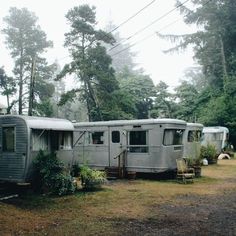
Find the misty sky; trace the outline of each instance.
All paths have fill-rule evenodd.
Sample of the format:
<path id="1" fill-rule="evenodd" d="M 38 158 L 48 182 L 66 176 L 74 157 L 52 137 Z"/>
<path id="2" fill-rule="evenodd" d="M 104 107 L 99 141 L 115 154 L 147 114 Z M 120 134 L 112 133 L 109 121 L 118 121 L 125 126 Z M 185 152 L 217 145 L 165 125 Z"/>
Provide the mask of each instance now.
<path id="1" fill-rule="evenodd" d="M 157 22 L 132 38 L 124 43 L 132 44 L 141 41 L 129 50 L 136 52 L 135 64 L 136 62 L 139 68 L 143 68 L 146 74 L 150 76 L 156 85 L 161 80 L 168 84 L 173 89 L 178 83 L 179 79 L 183 78 L 184 72 L 187 68 L 196 65 L 192 58 L 193 54 L 190 48 L 185 52 L 170 54 L 164 54 L 162 51 L 169 48 L 174 45 L 164 40 L 159 39 L 154 33 L 163 28 L 166 28 L 160 33 L 167 34 L 182 34 L 194 32 L 197 29 L 186 26 L 181 19 L 182 18 L 176 10 L 159 21 L 157 19 L 165 14 L 175 8 L 174 4 L 175 0 L 156 0 L 155 2 L 117 30 L 122 38 L 126 38 L 131 36 L 138 31 L 144 28 L 157 20 Z M 54 48 L 49 50 L 45 56 L 51 64 L 57 59 L 61 66 L 70 61 L 68 54 L 67 49 L 63 48 L 64 38 L 64 33 L 69 30 L 66 20 L 65 15 L 70 8 L 86 3 L 96 6 L 97 18 L 99 28 L 104 28 L 110 20 L 115 25 L 119 25 L 152 1 L 153 0 L 141 0 L 137 1 L 131 0 L 89 0 L 85 1 L 67 0 L 59 0 L 61 1 L 52 0 L 48 1 L 44 0 L 6 0 L 1 1 L 0 14 L 1 17 L 0 22 L 1 28 L 3 25 L 2 18 L 8 14 L 10 6 L 20 8 L 25 7 L 36 14 L 39 19 L 38 23 L 47 34 L 48 40 L 52 40 L 54 44 Z M 0 67 L 3 65 L 8 75 L 14 66 L 4 43 L 4 37 L 1 33 L 0 38 Z M 167 28 L 165 27 L 174 21 L 178 21 Z M 186 6 L 189 6 L 187 1 Z M 148 37 L 145 41 L 143 39 Z M 67 86 L 70 87 L 69 83 Z"/>

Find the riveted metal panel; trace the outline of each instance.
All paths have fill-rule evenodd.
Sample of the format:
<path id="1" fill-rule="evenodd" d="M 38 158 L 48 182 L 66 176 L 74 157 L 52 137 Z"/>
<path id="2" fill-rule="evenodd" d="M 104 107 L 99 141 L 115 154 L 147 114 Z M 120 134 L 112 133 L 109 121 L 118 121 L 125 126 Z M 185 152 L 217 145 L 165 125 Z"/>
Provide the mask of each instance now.
<path id="1" fill-rule="evenodd" d="M 28 131 L 27 128 L 25 121 L 23 119 L 13 116 L 12 117 L 8 116 L 0 116 L 0 172 L 0 180 L 11 181 L 23 182 L 24 180 L 25 170 L 27 158 Z M 2 148 L 3 142 L 2 138 L 3 128 L 5 127 L 14 127 L 15 131 L 15 148 L 14 152 L 4 152 Z"/>

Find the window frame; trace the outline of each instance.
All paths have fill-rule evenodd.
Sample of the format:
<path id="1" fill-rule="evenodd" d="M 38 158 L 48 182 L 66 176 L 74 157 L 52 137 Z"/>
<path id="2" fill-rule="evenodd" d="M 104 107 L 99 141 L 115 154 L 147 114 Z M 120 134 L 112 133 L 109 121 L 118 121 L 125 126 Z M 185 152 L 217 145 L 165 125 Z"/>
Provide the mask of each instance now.
<path id="1" fill-rule="evenodd" d="M 201 140 L 202 135 L 202 131 L 200 130 L 189 130 L 187 136 L 187 142 L 191 143 L 194 142 L 200 142 Z M 191 136 L 193 138 L 191 141 L 190 138 Z M 192 134 L 190 137 L 190 133 L 192 133 Z"/>
<path id="2" fill-rule="evenodd" d="M 105 131 L 101 130 L 97 130 L 99 131 L 93 131 L 89 132 L 89 144 L 92 145 L 100 145 L 98 146 L 102 145 L 105 145 Z M 99 136 L 99 140 L 97 140 L 97 143 L 96 141 L 95 143 L 96 139 L 94 139 L 94 135 L 97 133 L 101 133 L 103 134 Z M 101 139 L 103 136 L 103 140 Z"/>
<path id="3" fill-rule="evenodd" d="M 128 143 L 127 148 L 128 146 L 129 153 L 142 154 L 148 154 L 149 152 L 149 130 L 137 129 L 139 130 L 130 130 L 128 133 Z M 131 144 L 131 132 L 144 132 L 145 134 L 145 144 Z"/>
<path id="4" fill-rule="evenodd" d="M 168 129 L 164 129 L 163 137 L 163 141 L 162 142 L 163 146 L 182 146 L 183 144 L 184 133 L 184 129 L 178 128 L 166 128 Z M 166 140 L 165 137 L 167 131 L 175 131 L 175 132 L 173 136 L 172 143 L 170 144 L 166 144 L 165 141 Z M 177 132 L 177 131 L 181 131 L 182 132 L 181 137 L 181 143 L 176 143 L 174 142 L 176 138 L 176 136 L 175 136 Z M 179 138 L 178 139 L 179 141 Z"/>
<path id="5" fill-rule="evenodd" d="M 45 129 L 39 129 L 31 128 L 31 147 L 32 151 L 36 151 L 36 152 L 41 150 L 44 151 L 52 151 L 50 150 L 51 146 L 50 139 L 49 130 Z M 41 147 L 40 145 L 40 147 L 36 147 L 36 143 L 38 146 L 39 141 L 38 137 L 41 138 L 43 136 L 44 136 L 46 141 L 46 149 Z M 37 140 L 35 140 L 34 135 L 34 134 L 37 135 Z M 38 132 L 38 135 L 37 134 Z"/>
<path id="6" fill-rule="evenodd" d="M 58 131 L 58 150 L 72 150 L 73 148 L 73 132 L 71 131 Z M 70 142 L 70 147 L 65 145 L 66 142 Z M 62 143 L 63 141 L 63 145 Z"/>
<path id="7" fill-rule="evenodd" d="M 2 126 L 2 152 L 7 153 L 15 153 L 16 151 L 16 129 L 15 125 L 9 125 L 5 126 Z M 4 137 L 5 137 L 4 133 L 4 129 L 8 129 L 11 128 L 13 129 L 14 138 L 13 141 L 13 150 L 6 149 L 4 148 L 8 145 L 4 144 Z"/>
<path id="8" fill-rule="evenodd" d="M 120 143 L 121 142 L 121 138 L 120 131 L 118 130 L 112 130 L 111 135 L 111 142 L 114 143 Z M 119 134 L 119 141 L 118 139 L 117 141 L 115 140 L 114 139 L 113 133 L 114 135 L 114 133 L 118 133 Z M 117 138 L 118 137 L 117 135 L 117 137 L 114 138 Z"/>

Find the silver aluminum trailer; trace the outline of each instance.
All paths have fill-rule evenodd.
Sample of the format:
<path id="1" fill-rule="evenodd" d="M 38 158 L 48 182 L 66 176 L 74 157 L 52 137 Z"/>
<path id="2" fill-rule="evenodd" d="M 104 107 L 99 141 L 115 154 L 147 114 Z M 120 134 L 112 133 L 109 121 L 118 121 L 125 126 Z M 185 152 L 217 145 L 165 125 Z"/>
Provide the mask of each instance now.
<path id="1" fill-rule="evenodd" d="M 119 167 L 119 157 L 121 153 L 125 153 L 122 165 L 126 171 L 130 171 L 146 173 L 157 173 L 176 169 L 176 159 L 182 157 L 183 153 L 183 147 L 182 140 L 184 131 L 186 127 L 186 122 L 181 120 L 173 119 L 146 119 L 144 120 L 127 120 L 115 121 L 93 122 L 88 122 L 74 123 L 75 132 L 74 133 L 74 159 L 79 164 L 87 164 L 91 167 L 97 169 L 104 169 L 107 167 Z"/>
<path id="2" fill-rule="evenodd" d="M 46 152 L 57 152 L 57 156 L 65 163 L 68 165 L 72 165 L 73 151 L 72 153 L 73 132 L 74 128 L 71 122 L 66 120 L 40 117 L 35 117 L 12 115 L 2 115 L 0 118 L 0 181 L 5 181 L 19 183 L 25 183 L 31 181 L 32 167 L 32 161 L 41 149 Z"/>
<path id="3" fill-rule="evenodd" d="M 200 155 L 201 143 L 201 139 L 202 135 L 203 125 L 199 123 L 187 123 L 187 125 L 184 133 L 183 140 L 184 148 L 184 152 L 183 157 L 188 158 L 197 159 Z"/>
<path id="4" fill-rule="evenodd" d="M 202 145 L 206 146 L 208 143 L 215 146 L 218 154 L 220 154 L 224 148 L 228 146 L 229 131 L 228 128 L 221 126 L 214 126 L 210 127 L 210 126 L 208 127 L 204 127 L 203 130 L 203 136 Z"/>

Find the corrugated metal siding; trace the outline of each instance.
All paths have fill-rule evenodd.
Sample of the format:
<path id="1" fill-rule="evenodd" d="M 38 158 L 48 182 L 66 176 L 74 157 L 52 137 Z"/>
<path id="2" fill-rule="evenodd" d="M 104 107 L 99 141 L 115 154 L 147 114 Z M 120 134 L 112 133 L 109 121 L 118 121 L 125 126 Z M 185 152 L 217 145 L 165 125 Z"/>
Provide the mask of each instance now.
<path id="1" fill-rule="evenodd" d="M 19 182 L 24 181 L 25 167 L 26 158 L 27 150 L 27 128 L 25 123 L 23 119 L 15 117 L 7 117 L 2 116 L 1 118 L 0 116 L 0 143 L 2 146 L 2 126 L 9 125 L 9 126 L 14 125 L 16 134 L 15 139 L 15 152 L 13 153 L 6 153 L 1 150 L 0 155 L 0 180 L 21 181 Z"/>

